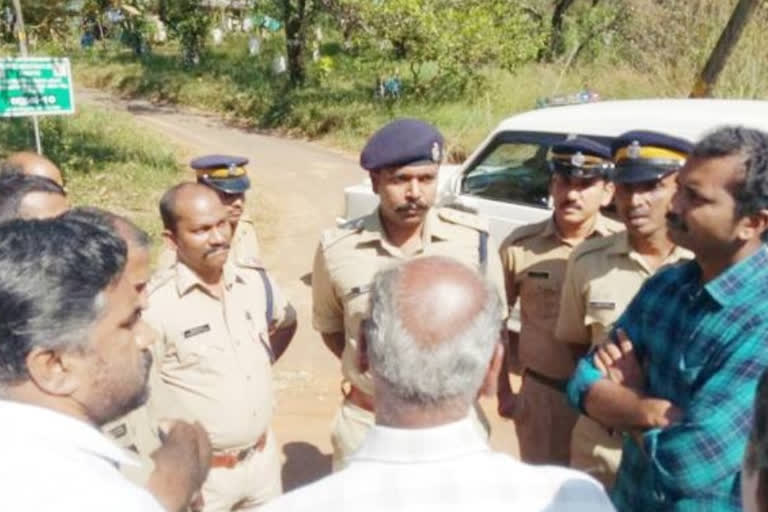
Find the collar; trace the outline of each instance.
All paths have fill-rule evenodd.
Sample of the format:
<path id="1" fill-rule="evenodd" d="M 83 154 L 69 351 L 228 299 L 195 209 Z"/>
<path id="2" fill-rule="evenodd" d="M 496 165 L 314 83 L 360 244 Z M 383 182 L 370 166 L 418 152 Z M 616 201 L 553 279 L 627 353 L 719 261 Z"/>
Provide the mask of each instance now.
<path id="1" fill-rule="evenodd" d="M 0 400 L 0 417 L 12 420 L 0 425 L 0 431 L 18 431 L 33 442 L 46 441 L 55 446 L 65 447 L 72 446 L 78 450 L 106 460 L 113 464 L 121 465 L 139 466 L 139 461 L 108 438 L 92 425 L 70 416 L 50 409 L 8 400 Z"/>
<path id="2" fill-rule="evenodd" d="M 180 297 L 185 295 L 190 292 L 193 288 L 197 287 L 209 294 L 209 295 L 214 296 L 211 292 L 209 286 L 204 282 L 200 278 L 193 270 L 180 261 L 175 264 L 176 272 L 176 286 L 177 292 Z M 231 288 L 232 284 L 237 281 L 243 281 L 237 274 L 236 269 L 230 264 L 225 262 L 222 279 L 226 289 Z"/>
<path id="3" fill-rule="evenodd" d="M 627 231 L 622 231 L 613 235 L 617 240 L 608 248 L 607 253 L 613 255 L 632 255 L 642 260 L 642 255 L 635 251 L 630 244 Z M 688 250 L 678 246 L 674 246 L 673 249 L 664 261 L 667 262 L 675 262 L 684 258 L 693 259 L 693 255 Z"/>
<path id="4" fill-rule="evenodd" d="M 722 306 L 727 306 L 732 300 L 743 292 L 745 286 L 754 281 L 755 277 L 766 274 L 768 270 L 768 252 L 763 244 L 755 253 L 743 260 L 731 266 L 718 276 L 703 287 L 711 297 Z M 697 268 L 700 276 L 700 269 L 697 264 Z"/>
<path id="5" fill-rule="evenodd" d="M 385 230 L 381 220 L 379 207 L 373 212 L 365 217 L 362 227 L 362 231 L 357 241 L 358 244 L 364 244 L 373 242 L 377 242 L 390 252 L 399 253 L 400 249 L 394 246 L 387 240 Z M 430 208 L 425 218 L 422 231 L 422 235 L 423 247 L 425 248 L 433 236 L 439 238 L 449 238 L 446 229 L 445 223 L 439 220 L 438 216 L 434 208 Z"/>
<path id="6" fill-rule="evenodd" d="M 603 236 L 603 237 L 608 236 L 614 233 L 607 225 L 605 218 L 602 214 L 598 213 L 596 218 L 594 227 L 591 233 L 586 237 L 588 239 L 596 235 Z M 542 236 L 547 237 L 554 237 L 561 241 L 561 238 L 555 222 L 554 214 L 549 217 L 549 218 L 545 225 L 544 229 L 542 232 Z"/>
<path id="7" fill-rule="evenodd" d="M 483 452 L 490 452 L 490 448 L 485 440 L 481 437 L 471 419 L 467 417 L 459 421 L 431 428 L 417 429 L 408 429 L 394 428 L 376 425 L 370 430 L 359 450 L 349 458 L 350 462 L 376 461 L 398 463 L 424 463 L 458 458 L 466 455 Z"/>

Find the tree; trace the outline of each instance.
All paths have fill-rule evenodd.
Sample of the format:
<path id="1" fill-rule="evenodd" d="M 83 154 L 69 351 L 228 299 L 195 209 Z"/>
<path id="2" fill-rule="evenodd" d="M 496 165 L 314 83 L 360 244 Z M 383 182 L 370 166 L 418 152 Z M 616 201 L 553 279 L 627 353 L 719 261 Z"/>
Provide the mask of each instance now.
<path id="1" fill-rule="evenodd" d="M 162 0 L 159 9 L 161 19 L 167 26 L 170 34 L 179 40 L 182 50 L 183 60 L 186 65 L 193 65 L 198 63 L 206 47 L 206 41 L 213 22 L 211 15 L 202 5 L 202 0 Z"/>
<path id="2" fill-rule="evenodd" d="M 727 61 L 728 57 L 738 42 L 744 29 L 761 0 L 738 0 L 731 16 L 718 41 L 699 76 L 690 97 L 706 97 L 711 96 L 713 88 Z"/>
<path id="3" fill-rule="evenodd" d="M 302 85 L 306 79 L 306 64 L 305 57 L 308 36 L 318 16 L 325 11 L 329 9 L 336 0 L 261 0 L 254 5 L 256 10 L 265 10 L 283 23 L 286 42 L 286 48 L 287 64 L 290 83 L 294 86 Z"/>
<path id="4" fill-rule="evenodd" d="M 481 79 L 483 67 L 490 65 L 512 70 L 535 57 L 546 41 L 537 21 L 521 7 L 503 0 L 345 0 L 349 3 L 355 3 L 362 14 L 363 26 L 358 35 L 362 43 L 377 48 L 390 48 L 395 58 L 403 60 L 409 68 L 414 85 L 422 92 L 439 90 L 440 94 L 464 92 L 470 83 Z M 427 73 L 431 78 L 424 82 Z"/>

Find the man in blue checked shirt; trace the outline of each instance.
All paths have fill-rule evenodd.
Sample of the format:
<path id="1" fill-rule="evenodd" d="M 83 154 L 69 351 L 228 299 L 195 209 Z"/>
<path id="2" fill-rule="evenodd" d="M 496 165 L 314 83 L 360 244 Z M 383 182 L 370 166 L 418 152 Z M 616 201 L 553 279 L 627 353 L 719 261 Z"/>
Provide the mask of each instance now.
<path id="1" fill-rule="evenodd" d="M 749 433 L 753 400 L 759 375 L 768 367 L 768 253 L 762 242 L 768 235 L 768 134 L 744 128 L 722 128 L 699 142 L 677 178 L 679 187 L 668 215 L 669 236 L 675 243 L 693 251 L 696 260 L 663 271 L 648 280 L 613 328 L 609 340 L 581 360 L 567 387 L 569 401 L 600 423 L 624 433 L 623 457 L 611 497 L 619 511 L 740 511 L 740 463 Z"/>

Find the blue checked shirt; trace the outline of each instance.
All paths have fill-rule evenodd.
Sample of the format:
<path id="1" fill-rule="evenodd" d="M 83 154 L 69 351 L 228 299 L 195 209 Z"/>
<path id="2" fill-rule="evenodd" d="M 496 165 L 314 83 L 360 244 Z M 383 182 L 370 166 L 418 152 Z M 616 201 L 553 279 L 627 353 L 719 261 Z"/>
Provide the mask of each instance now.
<path id="1" fill-rule="evenodd" d="M 649 279 L 617 322 L 633 342 L 638 359 L 646 373 L 645 392 L 649 396 L 666 399 L 682 409 L 684 417 L 681 423 L 663 429 L 655 428 L 644 431 L 641 448 L 632 438 L 625 437 L 622 462 L 611 497 L 619 511 L 740 511 L 739 478 L 740 465 L 750 428 L 753 402 L 758 377 L 768 366 L 768 251 L 764 248 L 730 268 L 702 288 L 699 265 L 694 261 L 675 266 Z M 592 385 L 602 377 L 589 354 L 580 361 L 567 389 L 570 402 L 583 410 L 584 397 Z"/>

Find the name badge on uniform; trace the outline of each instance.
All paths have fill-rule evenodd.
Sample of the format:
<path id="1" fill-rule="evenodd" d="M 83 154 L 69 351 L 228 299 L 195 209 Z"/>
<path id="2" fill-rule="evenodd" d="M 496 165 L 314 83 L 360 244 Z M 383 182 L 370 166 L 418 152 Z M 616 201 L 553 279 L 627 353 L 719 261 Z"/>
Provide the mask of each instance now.
<path id="1" fill-rule="evenodd" d="M 366 284 L 368 285 L 357 286 L 353 287 L 346 296 L 346 298 L 350 298 L 369 292 L 371 288 L 371 284 Z"/>
<path id="2" fill-rule="evenodd" d="M 116 439 L 125 436 L 127 433 L 127 428 L 125 423 L 123 423 L 109 430 L 109 434 Z"/>
<path id="3" fill-rule="evenodd" d="M 614 302 L 604 301 L 589 301 L 589 307 L 593 309 L 600 310 L 616 310 L 616 305 Z"/>
<path id="4" fill-rule="evenodd" d="M 547 279 L 551 276 L 549 272 L 541 271 L 529 271 L 528 274 L 529 277 L 535 279 Z"/>
<path id="5" fill-rule="evenodd" d="M 211 331 L 209 324 L 203 324 L 205 325 L 198 326 L 187 330 L 183 332 L 184 339 L 187 339 L 195 336 L 201 334 Z"/>

